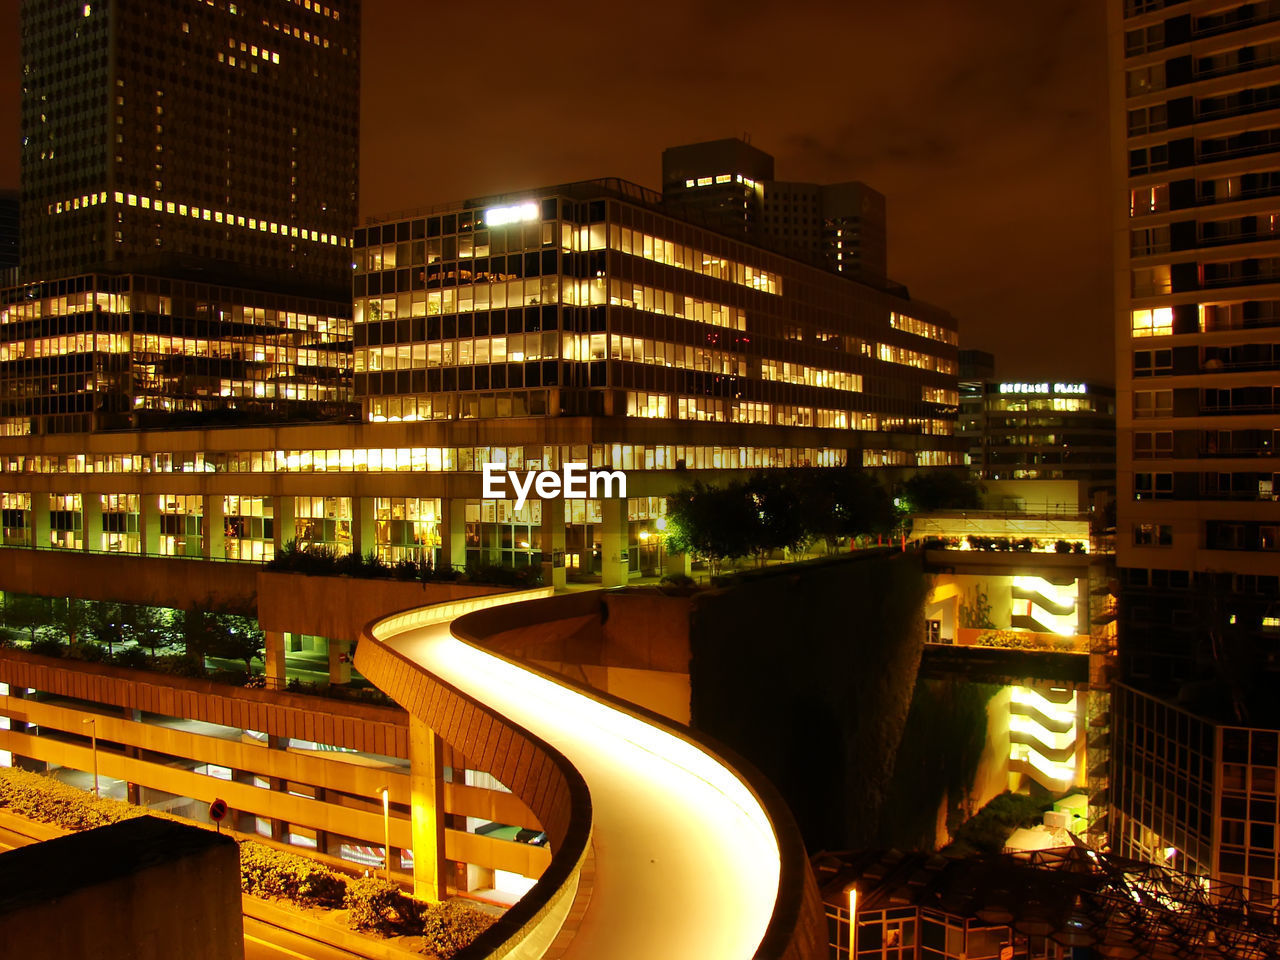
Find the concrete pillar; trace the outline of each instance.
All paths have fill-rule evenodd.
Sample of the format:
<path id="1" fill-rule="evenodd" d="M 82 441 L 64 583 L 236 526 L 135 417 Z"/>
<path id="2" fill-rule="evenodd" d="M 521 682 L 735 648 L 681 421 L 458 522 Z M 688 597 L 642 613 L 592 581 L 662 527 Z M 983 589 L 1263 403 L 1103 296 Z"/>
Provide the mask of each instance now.
<path id="1" fill-rule="evenodd" d="M 352 552 L 360 556 L 366 556 L 377 551 L 375 512 L 375 499 L 371 497 L 352 497 Z"/>
<path id="2" fill-rule="evenodd" d="M 271 838 L 279 842 L 287 842 L 289 830 L 287 821 L 271 818 L 270 822 L 271 828 Z M 268 748 L 274 750 L 288 750 L 288 738 L 268 734 Z M 288 789 L 287 779 L 275 777 L 268 777 L 270 790 L 276 792 L 287 793 Z"/>
<path id="3" fill-rule="evenodd" d="M 160 556 L 160 533 L 161 515 L 159 507 L 159 496 L 152 494 L 148 495 L 144 494 L 140 498 L 140 514 L 139 518 L 141 553 L 145 556 Z"/>
<path id="4" fill-rule="evenodd" d="M 566 586 L 565 547 L 565 522 L 564 499 L 556 499 L 541 501 L 540 548 L 542 555 L 542 585 L 561 589 Z"/>
<path id="5" fill-rule="evenodd" d="M 351 673 L 350 642 L 345 640 L 328 639 L 327 646 L 330 684 L 350 684 Z"/>
<path id="6" fill-rule="evenodd" d="M 226 558 L 225 543 L 226 520 L 225 515 L 225 497 L 221 494 L 212 494 L 204 496 L 204 520 L 203 556 L 209 559 L 221 560 Z"/>
<path id="7" fill-rule="evenodd" d="M 628 583 L 629 561 L 629 529 L 626 500 L 621 498 L 607 498 L 602 501 L 602 585 L 606 587 L 624 586 Z"/>
<path id="8" fill-rule="evenodd" d="M 82 546 L 85 551 L 101 551 L 102 546 L 103 522 L 102 518 L 103 514 L 101 495 L 94 493 L 84 493 L 82 497 Z"/>
<path id="9" fill-rule="evenodd" d="M 273 539 L 275 552 L 279 553 L 283 546 L 296 538 L 295 522 L 295 504 L 293 496 L 278 496 L 273 499 Z"/>
<path id="10" fill-rule="evenodd" d="M 284 633 L 276 631 L 264 631 L 265 685 L 267 689 L 284 689 L 286 685 L 286 661 L 285 654 Z"/>
<path id="11" fill-rule="evenodd" d="M 32 539 L 31 545 L 38 548 L 48 549 L 51 545 L 50 506 L 50 497 L 48 493 L 34 491 L 31 495 L 30 527 Z"/>
<path id="12" fill-rule="evenodd" d="M 409 742 L 412 840 L 414 859 L 414 896 L 422 901 L 435 902 L 441 900 L 445 892 L 445 877 L 443 867 L 445 846 L 444 839 L 443 760 L 442 742 L 425 722 L 409 714 Z"/>
<path id="13" fill-rule="evenodd" d="M 1090 579 L 1089 572 L 1086 568 L 1077 580 L 1077 634 L 1085 636 L 1090 635 L 1091 629 L 1090 592 Z"/>
<path id="14" fill-rule="evenodd" d="M 126 779 L 126 801 L 137 806 L 141 801 L 139 786 L 138 784 Z M 124 719 L 135 722 L 141 722 L 141 711 L 130 707 L 122 707 L 121 714 Z M 142 752 L 140 747 L 124 745 L 124 756 L 129 759 L 139 759 Z"/>
<path id="15" fill-rule="evenodd" d="M 663 575 L 676 577 L 692 575 L 692 559 L 689 553 L 664 554 Z"/>
<path id="16" fill-rule="evenodd" d="M 442 500 L 442 514 L 440 524 L 440 532 L 441 542 L 439 564 L 441 569 L 454 568 L 462 571 L 466 565 L 466 545 L 465 500 L 460 498 Z"/>

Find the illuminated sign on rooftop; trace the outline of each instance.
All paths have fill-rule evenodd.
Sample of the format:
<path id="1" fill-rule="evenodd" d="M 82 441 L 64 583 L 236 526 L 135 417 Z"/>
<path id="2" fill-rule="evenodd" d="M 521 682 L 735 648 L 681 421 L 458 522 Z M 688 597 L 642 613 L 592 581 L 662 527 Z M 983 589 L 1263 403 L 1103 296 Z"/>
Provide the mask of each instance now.
<path id="1" fill-rule="evenodd" d="M 539 219 L 539 206 L 533 202 L 527 202 L 522 204 L 489 208 L 484 213 L 484 222 L 486 226 L 497 226 L 512 223 Z"/>
<path id="2" fill-rule="evenodd" d="M 1001 382 L 999 386 L 999 393 L 1006 394 L 1085 394 L 1088 393 L 1086 383 L 1042 382 L 1035 383 L 1021 382 Z"/>

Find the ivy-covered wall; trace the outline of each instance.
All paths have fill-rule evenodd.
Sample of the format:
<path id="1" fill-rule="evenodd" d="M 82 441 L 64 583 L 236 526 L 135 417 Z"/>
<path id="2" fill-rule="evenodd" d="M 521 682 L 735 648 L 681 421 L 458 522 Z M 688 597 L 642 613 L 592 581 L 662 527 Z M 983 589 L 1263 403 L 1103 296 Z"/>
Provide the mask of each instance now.
<path id="1" fill-rule="evenodd" d="M 853 848 L 880 841 L 879 823 L 911 703 L 923 645 L 923 603 L 928 590 L 919 555 L 885 552 L 857 554 L 839 562 L 766 569 L 731 580 L 727 586 L 695 595 L 690 615 L 692 725 L 716 738 L 756 765 L 777 787 L 791 807 L 810 850 Z"/>

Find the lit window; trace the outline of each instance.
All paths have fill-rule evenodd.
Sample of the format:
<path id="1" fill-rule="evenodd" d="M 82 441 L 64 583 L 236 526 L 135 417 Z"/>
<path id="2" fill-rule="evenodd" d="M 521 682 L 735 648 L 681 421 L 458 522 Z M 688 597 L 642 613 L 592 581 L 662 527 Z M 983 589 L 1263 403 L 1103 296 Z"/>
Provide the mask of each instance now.
<path id="1" fill-rule="evenodd" d="M 1172 325 L 1172 309 L 1168 307 L 1164 307 L 1151 310 L 1133 310 L 1132 315 L 1132 337 L 1138 337 L 1169 335 L 1173 333 Z"/>

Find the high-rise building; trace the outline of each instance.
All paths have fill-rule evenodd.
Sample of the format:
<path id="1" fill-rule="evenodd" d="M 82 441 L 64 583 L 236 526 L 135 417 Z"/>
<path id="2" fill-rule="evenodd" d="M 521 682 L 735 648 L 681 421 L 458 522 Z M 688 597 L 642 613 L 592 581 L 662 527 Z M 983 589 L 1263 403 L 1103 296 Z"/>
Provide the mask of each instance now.
<path id="1" fill-rule="evenodd" d="M 349 279 L 350 233 L 356 221 L 360 6 L 358 0 L 279 2 L 256 0 L 176 5 L 158 2 L 92 3 L 64 0 L 24 0 L 22 7 L 22 227 L 25 249 L 22 280 L 41 281 L 93 271 L 157 273 L 221 283 L 262 283 L 315 295 L 344 296 Z"/>
<path id="2" fill-rule="evenodd" d="M 357 0 L 167 4 L 151 0 L 127 4 L 24 0 L 22 11 L 21 285 L 0 292 L 0 432 L 12 434 L 71 432 L 179 422 L 236 422 L 338 416 L 351 412 L 350 274 L 357 185 L 360 8 Z"/>
<path id="3" fill-rule="evenodd" d="M 0 286 L 15 283 L 19 261 L 19 200 L 17 191 L 0 191 Z"/>
<path id="4" fill-rule="evenodd" d="M 699 211 L 714 223 L 740 232 L 753 242 L 882 288 L 887 285 L 887 222 L 884 196 L 864 183 L 853 181 L 827 185 L 774 180 L 774 157 L 742 140 L 733 138 L 669 148 L 663 152 L 663 196 L 665 201 Z"/>
<path id="5" fill-rule="evenodd" d="M 975 478 L 986 480 L 1080 480 L 1087 494 L 1115 485 L 1115 389 L 1104 383 L 1076 381 L 1019 381 L 984 379 L 960 380 L 960 413 L 957 434 L 970 442 L 970 467 Z"/>
<path id="6" fill-rule="evenodd" d="M 1112 0 L 1109 26 L 1115 190 L 1118 477 L 1117 559 L 1121 586 L 1119 649 L 1121 681 L 1114 689 L 1113 846 L 1119 853 L 1169 859 L 1187 869 L 1243 883 L 1255 891 L 1274 892 L 1277 876 L 1277 696 L 1280 692 L 1280 509 L 1276 494 L 1280 401 L 1280 214 L 1280 90 L 1271 71 L 1280 42 L 1280 14 L 1265 5 L 1227 7 L 1156 0 Z"/>

